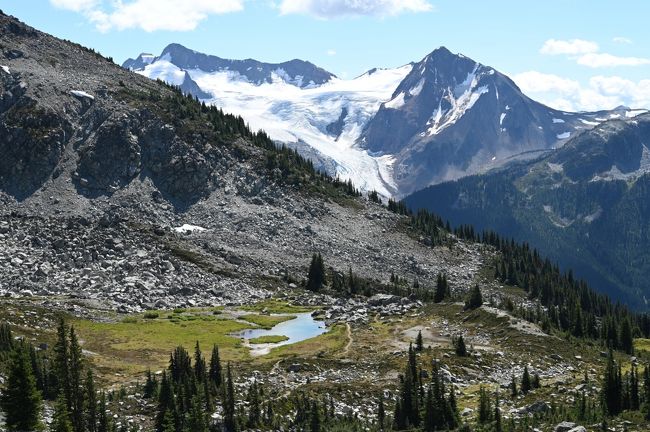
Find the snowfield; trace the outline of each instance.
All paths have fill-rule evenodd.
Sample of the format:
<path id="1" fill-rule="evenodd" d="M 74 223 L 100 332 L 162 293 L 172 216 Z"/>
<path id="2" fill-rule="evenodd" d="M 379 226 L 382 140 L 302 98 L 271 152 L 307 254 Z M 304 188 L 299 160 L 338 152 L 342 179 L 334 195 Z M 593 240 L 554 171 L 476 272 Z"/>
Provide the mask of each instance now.
<path id="1" fill-rule="evenodd" d="M 355 144 L 366 124 L 378 111 L 382 103 L 398 105 L 403 104 L 403 97 L 397 96 L 391 101 L 393 91 L 412 69 L 411 64 L 393 69 L 377 69 L 350 80 L 335 78 L 322 85 L 302 88 L 287 80 L 287 76 L 279 69 L 273 76 L 273 83 L 254 84 L 234 71 L 205 72 L 198 69 L 186 70 L 203 91 L 210 93 L 213 97 L 203 101 L 220 107 L 226 112 L 241 115 L 254 130 L 264 129 L 273 140 L 287 143 L 304 142 L 324 156 L 336 161 L 336 175 L 345 180 L 351 179 L 355 185 L 363 190 L 374 190 L 386 197 L 392 196 L 397 189 L 392 175 L 393 156 L 384 154 L 373 154 Z M 159 78 L 176 85 L 183 84 L 185 71 L 172 64 L 169 57 L 163 57 L 137 72 L 152 79 Z M 341 134 L 337 136 L 327 131 L 327 126 L 338 121 L 345 107 L 348 113 L 343 120 Z M 411 94 L 420 92 L 421 88 L 411 89 Z"/>
<path id="2" fill-rule="evenodd" d="M 88 93 L 84 91 L 77 90 L 73 90 L 69 92 L 77 97 L 82 98 L 87 98 L 93 100 L 94 100 L 94 96 L 93 96 Z"/>

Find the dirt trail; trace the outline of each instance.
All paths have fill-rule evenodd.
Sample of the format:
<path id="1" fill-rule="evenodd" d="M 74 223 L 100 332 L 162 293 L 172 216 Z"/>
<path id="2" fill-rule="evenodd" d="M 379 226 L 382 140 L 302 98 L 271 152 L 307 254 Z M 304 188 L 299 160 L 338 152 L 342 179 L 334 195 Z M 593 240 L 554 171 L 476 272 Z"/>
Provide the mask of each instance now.
<path id="1" fill-rule="evenodd" d="M 348 339 L 348 341 L 343 351 L 343 356 L 347 356 L 349 352 L 351 344 L 353 343 L 353 338 L 351 329 L 351 325 L 348 323 L 346 323 L 346 335 Z"/>

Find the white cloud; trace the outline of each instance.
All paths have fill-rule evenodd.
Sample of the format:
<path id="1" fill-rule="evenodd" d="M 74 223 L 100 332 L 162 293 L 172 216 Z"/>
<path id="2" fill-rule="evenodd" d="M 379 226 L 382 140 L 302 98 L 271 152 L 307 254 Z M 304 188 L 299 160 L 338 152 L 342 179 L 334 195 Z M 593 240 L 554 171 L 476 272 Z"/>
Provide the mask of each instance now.
<path id="1" fill-rule="evenodd" d="M 621 57 L 605 53 L 589 53 L 581 56 L 576 60 L 578 64 L 594 68 L 605 67 L 628 66 L 637 66 L 650 64 L 650 59 L 646 58 L 632 57 Z"/>
<path id="2" fill-rule="evenodd" d="M 323 19 L 328 19 L 349 16 L 376 16 L 381 17 L 392 16 L 407 12 L 426 12 L 434 10 L 433 5 L 426 0 L 282 0 L 279 7 L 282 15 L 293 14 L 306 14 Z"/>
<path id="3" fill-rule="evenodd" d="M 553 108 L 569 111 L 593 111 L 613 108 L 620 105 L 625 105 L 634 108 L 650 108 L 650 78 L 636 82 L 617 76 L 593 76 L 586 85 L 577 81 L 551 74 L 547 74 L 535 71 L 529 71 L 515 75 L 513 78 L 523 92 Z"/>
<path id="4" fill-rule="evenodd" d="M 328 56 L 335 56 L 337 54 L 336 50 L 332 49 L 328 49 L 326 53 L 327 53 Z"/>
<path id="5" fill-rule="evenodd" d="M 580 39 L 564 40 L 548 39 L 539 51 L 543 54 L 554 55 L 559 55 L 563 54 L 568 55 L 573 55 L 597 52 L 600 49 L 597 43 Z"/>
<path id="6" fill-rule="evenodd" d="M 544 44 L 540 50 L 541 54 L 552 55 L 567 55 L 571 60 L 575 60 L 577 64 L 594 68 L 628 66 L 637 66 L 650 64 L 650 58 L 630 57 L 623 57 L 614 55 L 607 53 L 601 53 L 598 44 L 594 42 L 580 39 L 563 40 L 549 39 Z M 619 43 L 632 43 L 628 38 L 617 37 L 612 40 Z"/>
<path id="7" fill-rule="evenodd" d="M 97 4 L 97 0 L 50 0 L 52 5 L 58 8 L 70 10 L 77 12 L 88 10 L 92 8 Z"/>
<path id="8" fill-rule="evenodd" d="M 67 0 L 49 0 L 55 6 L 83 13 L 99 30 L 104 32 L 114 29 L 121 30 L 135 28 L 139 28 L 149 32 L 158 30 L 187 31 L 195 29 L 201 21 L 205 20 L 210 15 L 221 14 L 242 11 L 244 0 L 138 0 L 127 1 Z"/>
<path id="9" fill-rule="evenodd" d="M 633 43 L 632 40 L 626 37 L 622 37 L 618 36 L 620 37 L 615 37 L 611 40 L 615 43 L 622 44 L 631 44 Z"/>

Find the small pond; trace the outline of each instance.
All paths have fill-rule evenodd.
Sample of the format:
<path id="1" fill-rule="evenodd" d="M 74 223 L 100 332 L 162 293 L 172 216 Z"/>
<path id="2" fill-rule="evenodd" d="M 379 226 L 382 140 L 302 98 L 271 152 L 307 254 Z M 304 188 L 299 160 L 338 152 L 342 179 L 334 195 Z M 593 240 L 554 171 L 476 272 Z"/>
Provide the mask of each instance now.
<path id="1" fill-rule="evenodd" d="M 245 330 L 237 334 L 238 337 L 248 340 L 264 336 L 284 336 L 289 339 L 278 343 L 258 344 L 249 344 L 252 356 L 267 354 L 273 348 L 298 342 L 315 337 L 327 332 L 328 330 L 324 322 L 315 320 L 310 313 L 297 313 L 295 318 L 278 324 L 270 329 L 253 329 Z"/>

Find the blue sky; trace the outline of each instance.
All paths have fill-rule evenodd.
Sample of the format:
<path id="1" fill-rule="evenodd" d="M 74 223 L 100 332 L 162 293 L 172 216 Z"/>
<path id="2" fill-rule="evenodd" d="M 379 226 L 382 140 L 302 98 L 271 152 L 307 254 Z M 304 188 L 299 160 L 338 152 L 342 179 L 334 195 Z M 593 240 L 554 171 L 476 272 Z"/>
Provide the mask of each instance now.
<path id="1" fill-rule="evenodd" d="M 297 58 L 308 60 L 344 78 L 351 78 L 373 67 L 392 67 L 419 60 L 435 48 L 443 45 L 512 76 L 526 93 L 554 107 L 570 110 L 611 108 L 621 103 L 635 107 L 650 107 L 650 32 L 648 24 L 650 1 L 628 0 L 623 7 L 617 2 L 602 0 L 543 1 L 353 0 L 0 0 L 0 8 L 39 29 L 93 48 L 121 62 L 144 51 L 158 54 L 168 43 L 177 42 L 196 50 L 229 58 L 255 58 L 262 61 L 277 62 Z"/>

